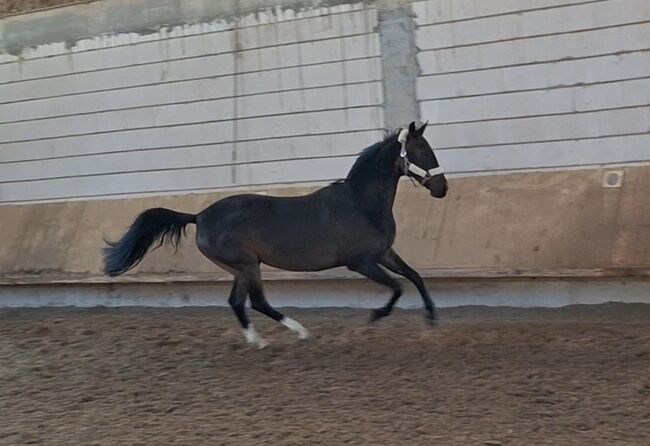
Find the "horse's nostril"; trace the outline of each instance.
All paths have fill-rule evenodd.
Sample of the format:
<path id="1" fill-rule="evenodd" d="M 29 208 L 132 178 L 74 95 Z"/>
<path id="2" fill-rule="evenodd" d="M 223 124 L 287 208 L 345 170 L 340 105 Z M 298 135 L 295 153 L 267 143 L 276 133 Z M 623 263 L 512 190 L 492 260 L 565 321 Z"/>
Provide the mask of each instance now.
<path id="1" fill-rule="evenodd" d="M 447 193 L 448 191 L 448 185 L 446 184 L 444 185 L 443 185 L 442 189 L 444 193 Z"/>

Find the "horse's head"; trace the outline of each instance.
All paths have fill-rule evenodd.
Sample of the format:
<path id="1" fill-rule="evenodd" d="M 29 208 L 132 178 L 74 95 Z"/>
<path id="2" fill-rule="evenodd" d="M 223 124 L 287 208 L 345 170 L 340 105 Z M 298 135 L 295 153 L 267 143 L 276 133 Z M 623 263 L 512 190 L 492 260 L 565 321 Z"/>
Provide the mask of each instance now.
<path id="1" fill-rule="evenodd" d="M 423 136 L 427 123 L 416 129 L 415 122 L 410 123 L 408 130 L 401 130 L 398 136 L 398 140 L 401 144 L 400 162 L 402 166 L 404 174 L 416 180 L 423 186 L 427 188 L 432 196 L 438 198 L 442 198 L 446 196 L 448 189 L 448 184 L 443 172 L 433 151 L 427 140 Z"/>

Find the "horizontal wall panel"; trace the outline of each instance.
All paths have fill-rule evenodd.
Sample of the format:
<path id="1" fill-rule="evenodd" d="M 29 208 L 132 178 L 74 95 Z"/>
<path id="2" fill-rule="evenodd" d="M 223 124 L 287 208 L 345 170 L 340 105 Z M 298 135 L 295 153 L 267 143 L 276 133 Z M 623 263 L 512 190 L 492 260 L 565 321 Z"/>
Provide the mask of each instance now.
<path id="1" fill-rule="evenodd" d="M 591 165 L 636 163 L 640 161 L 650 161 L 650 133 L 641 135 L 614 137 L 606 137 L 598 139 L 557 141 L 553 142 L 489 147 L 441 150 L 437 152 L 438 160 L 447 172 L 478 172 L 560 167 L 565 166 L 572 167 L 584 165 Z"/>
<path id="2" fill-rule="evenodd" d="M 313 17 L 282 21 L 245 27 L 237 29 L 238 46 L 242 49 L 250 49 L 262 46 L 269 46 L 284 45 L 305 40 L 311 40 L 332 39 L 343 36 L 362 33 L 371 33 L 376 25 L 377 21 L 377 14 L 375 9 L 362 9 L 357 11 L 335 14 L 326 14 Z"/>
<path id="3" fill-rule="evenodd" d="M 380 80 L 382 76 L 381 58 L 370 58 L 342 62 L 338 62 L 325 65 L 311 65 L 301 67 L 301 75 L 304 87 L 309 88 L 334 84 L 363 82 L 373 80 Z"/>
<path id="4" fill-rule="evenodd" d="M 116 69 L 106 69 L 89 72 L 73 72 L 68 76 L 29 80 L 21 82 L 5 84 L 0 83 L 0 101 L 4 102 L 30 99 L 57 95 L 72 94 L 100 89 L 112 89 L 213 76 L 220 76 L 243 72 L 250 72 L 279 69 L 285 66 L 305 64 L 320 64 L 336 60 L 354 59 L 378 56 L 377 36 L 370 35 L 326 41 L 328 46 L 337 50 L 328 52 L 321 48 L 312 48 L 307 44 L 243 51 L 236 53 L 200 56 L 189 59 L 175 60 L 165 60 L 143 65 L 131 65 Z M 301 52 L 303 61 L 299 61 Z M 234 54 L 237 54 L 236 65 Z"/>
<path id="5" fill-rule="evenodd" d="M 239 74 L 237 78 L 237 93 L 243 95 L 247 95 L 292 89 L 309 88 L 380 80 L 381 76 L 381 61 L 379 57 L 370 57 L 360 59 L 341 61 L 334 61 L 322 64 L 285 68 L 278 70 L 273 70 Z"/>
<path id="6" fill-rule="evenodd" d="M 639 24 L 564 35 L 554 35 L 507 42 L 503 42 L 440 50 L 421 51 L 418 56 L 422 74 L 439 73 L 474 70 L 524 64 L 532 64 L 603 55 L 646 49 L 650 48 L 650 23 Z"/>
<path id="7" fill-rule="evenodd" d="M 434 23 L 463 20 L 472 20 L 480 17 L 509 14 L 518 14 L 524 11 L 574 5 L 595 2 L 591 0 L 511 0 L 507 1 L 501 0 L 428 0 L 413 2 L 412 9 L 416 16 L 416 21 L 420 26 Z"/>
<path id="8" fill-rule="evenodd" d="M 4 144 L 0 146 L 0 162 L 15 161 L 60 156 L 67 156 L 112 151 L 119 151 L 140 150 L 148 148 L 210 144 L 233 141 L 233 122 L 218 122 L 214 123 L 197 124 L 168 127 L 142 129 L 100 134 L 94 134 L 53 139 Z"/>
<path id="9" fill-rule="evenodd" d="M 650 107 L 640 107 L 629 109 L 592 112 L 554 116 L 548 116 L 481 122 L 454 124 L 443 124 L 431 128 L 427 135 L 433 147 L 442 148 L 467 147 L 547 141 L 555 140 L 595 138 L 607 136 L 642 133 L 647 132 L 650 127 Z"/>
<path id="10" fill-rule="evenodd" d="M 53 199 L 61 199 L 104 196 L 162 191 L 185 191 L 213 189 L 235 186 L 232 180 L 232 166 L 227 166 L 167 171 L 126 173 L 106 176 L 80 177 L 37 181 L 29 183 L 10 183 L 0 184 L 0 200 L 6 202 Z M 313 169 L 313 160 L 295 160 L 272 162 L 261 164 L 248 164 L 236 166 L 236 175 L 240 182 L 250 185 L 277 184 L 299 182 L 321 181 L 327 179 L 344 178 L 353 161 L 350 157 L 324 159 L 320 161 L 318 169 Z"/>
<path id="11" fill-rule="evenodd" d="M 231 142 L 211 145 L 157 149 L 141 152 L 121 152 L 105 154 L 79 156 L 65 159 L 51 159 L 5 164 L 0 164 L 0 183 L 24 181 L 63 177 L 88 176 L 121 172 L 133 172 L 153 170 L 174 170 L 207 166 L 249 163 L 263 163 L 269 161 L 309 158 L 317 159 L 327 157 L 356 155 L 366 147 L 382 138 L 382 132 L 377 130 L 321 135 L 312 135 L 274 139 L 237 142 L 234 155 L 235 144 Z"/>
<path id="12" fill-rule="evenodd" d="M 0 73 L 4 76 L 1 82 L 13 82 L 50 76 L 64 76 L 79 72 L 121 68 L 137 64 L 149 64 L 169 60 L 201 57 L 207 54 L 220 54 L 232 52 L 235 47 L 231 30 L 222 30 L 183 37 L 169 38 L 163 30 L 153 35 L 156 39 L 147 41 L 137 34 L 122 35 L 125 41 L 117 44 L 107 39 L 94 39 L 93 48 L 83 49 L 84 41 L 78 42 L 77 45 L 62 53 L 48 57 L 26 58 L 21 65 L 9 64 L 0 65 Z"/>
<path id="13" fill-rule="evenodd" d="M 0 124 L 0 143 L 11 141 L 20 141 L 101 132 L 124 130 L 135 128 L 153 127 L 232 119 L 234 111 L 233 106 L 233 99 L 217 99 L 219 100 L 193 102 L 95 113 L 14 123 Z M 274 114 L 285 114 L 324 109 L 351 106 L 377 105 L 380 101 L 376 84 L 350 85 L 316 89 L 303 92 L 299 90 L 242 97 L 237 99 L 237 113 L 240 118 Z M 356 99 L 355 103 L 346 103 L 347 93 Z"/>
<path id="14" fill-rule="evenodd" d="M 118 172 L 172 169 L 216 165 L 226 165 L 232 162 L 233 142 L 219 144 L 151 150 L 144 152 L 120 152 L 105 154 L 82 156 L 60 159 L 49 159 L 7 164 L 0 164 L 0 183 L 40 180 L 51 178 L 82 176 L 91 176 Z"/>
<path id="15" fill-rule="evenodd" d="M 236 90 L 236 94 L 246 95 L 250 95 L 288 89 L 296 89 L 303 88 L 304 84 L 301 79 L 301 67 L 290 67 L 276 70 L 259 71 L 248 73 L 241 73 L 237 75 Z M 324 70 L 327 66 L 337 65 L 342 62 L 330 62 L 320 65 Z"/>
<path id="16" fill-rule="evenodd" d="M 243 119 L 236 121 L 237 133 L 243 139 L 249 139 L 272 138 L 280 136 L 294 136 L 313 133 L 332 133 L 348 131 L 375 129 L 380 128 L 380 124 L 383 120 L 381 107 L 370 106 L 351 109 L 324 111 L 303 113 L 287 116 L 273 116 L 258 118 Z"/>
<path id="17" fill-rule="evenodd" d="M 215 56 L 209 56 L 193 59 L 191 63 L 183 60 L 177 61 L 162 62 L 154 64 L 132 66 L 113 70 L 104 70 L 88 73 L 80 73 L 69 76 L 43 79 L 39 79 L 12 84 L 0 84 L 0 101 L 4 102 L 25 100 L 30 99 L 83 92 L 121 88 L 203 77 L 229 75 L 234 72 L 234 54 L 223 54 Z"/>
<path id="18" fill-rule="evenodd" d="M 195 72 L 180 66 L 181 71 L 170 71 L 170 65 L 160 64 L 146 70 L 136 67 L 134 73 L 121 73 L 118 78 L 99 71 L 97 75 L 77 75 L 75 79 L 57 78 L 40 80 L 21 84 L 20 89 L 0 85 L 0 117 L 3 121 L 29 118 L 30 114 L 19 109 L 23 104 L 37 116 L 43 116 L 44 112 L 39 110 L 40 105 L 47 102 L 52 109 L 61 110 L 61 104 L 69 104 L 62 110 L 76 112 L 99 110 L 107 104 L 116 104 L 111 108 L 137 105 L 142 100 L 148 100 L 148 104 L 168 103 L 169 90 L 174 90 L 172 97 L 177 98 L 181 90 L 193 92 L 194 98 L 198 95 L 202 98 L 229 96 L 233 91 L 233 75 L 212 70 L 205 72 L 200 71 L 200 65 Z M 334 61 L 315 65 L 237 74 L 237 94 L 248 94 L 336 84 L 344 81 L 345 73 L 349 73 L 346 82 L 361 82 L 379 79 L 379 58 L 374 56 L 369 58 L 341 61 Z M 11 118 L 11 110 L 16 107 L 21 118 Z M 78 111 L 74 107 L 78 101 L 80 105 Z M 75 95 L 69 99 L 66 95 Z M 180 68 L 173 65 L 171 69 Z"/>
<path id="19" fill-rule="evenodd" d="M 233 99 L 220 99 L 212 101 L 193 102 L 184 104 L 174 104 L 156 107 L 139 108 L 82 115 L 6 124 L 0 124 L 0 145 L 9 141 L 28 141 L 37 139 L 63 137 L 93 133 L 120 131 L 142 128 L 167 126 L 209 121 L 225 120 L 232 119 L 233 113 Z"/>
<path id="20" fill-rule="evenodd" d="M 426 26 L 420 26 L 416 34 L 418 47 L 422 50 L 437 48 L 464 46 L 496 41 L 504 41 L 526 37 L 565 33 L 646 21 L 650 19 L 650 3 L 646 0 L 610 0 L 597 5 L 584 4 L 560 8 L 552 8 L 473 20 L 442 24 L 434 24 Z"/>
<path id="21" fill-rule="evenodd" d="M 142 150 L 152 148 L 210 144 L 233 141 L 233 122 L 228 122 L 209 123 L 133 130 L 103 134 L 95 134 L 0 145 L 0 162 L 5 162 L 106 152 Z M 275 138 L 282 136 L 295 136 L 313 133 L 333 133 L 381 128 L 383 120 L 382 110 L 378 107 L 364 107 L 356 109 L 305 113 L 288 116 L 242 119 L 237 122 L 239 140 Z"/>
<path id="22" fill-rule="evenodd" d="M 420 100 L 485 94 L 534 89 L 554 88 L 573 85 L 615 81 L 650 76 L 650 51 L 639 52 L 605 56 L 595 58 L 559 61 L 551 63 L 510 67 L 460 73 L 420 76 L 417 82 L 417 95 Z"/>
<path id="23" fill-rule="evenodd" d="M 510 117 L 516 117 L 589 111 L 623 107 L 650 105 L 650 77 L 646 79 L 596 85 L 557 89 L 531 91 L 454 99 L 432 100 L 422 102 L 421 107 L 422 114 L 435 123 L 504 119 Z"/>
<path id="24" fill-rule="evenodd" d="M 284 47 L 292 47 L 284 55 L 296 53 L 298 45 L 303 45 L 303 51 L 309 51 L 311 43 L 300 43 L 306 40 L 310 42 L 322 40 L 336 42 L 341 38 L 352 35 L 372 33 L 376 23 L 376 11 L 369 9 L 344 13 L 265 25 L 245 27 L 236 31 L 224 30 L 174 38 L 164 37 L 151 41 L 141 41 L 137 35 L 125 35 L 126 43 L 113 46 L 107 41 L 106 47 L 85 51 L 74 51 L 45 58 L 27 59 L 19 63 L 8 63 L 0 64 L 0 83 L 11 82 L 53 76 L 71 75 L 83 71 L 96 71 L 111 68 L 123 68 L 133 65 L 202 57 L 208 54 L 232 53 L 237 48 L 245 58 L 255 59 L 265 52 Z M 328 56 L 322 53 L 320 61 Z M 272 68 L 263 65 L 257 68 Z M 319 53 L 312 53 L 317 58 Z"/>
<path id="25" fill-rule="evenodd" d="M 237 71 L 252 71 L 276 69 L 282 66 L 291 65 L 297 65 L 302 53 L 302 64 L 314 64 L 326 62 L 333 59 L 340 60 L 377 55 L 376 36 L 369 34 L 314 42 L 231 52 L 225 52 L 214 54 L 207 53 L 195 56 L 178 59 L 161 57 L 148 63 L 132 63 L 117 67 L 107 67 L 103 66 L 95 70 L 84 70 L 73 66 L 66 75 L 55 76 L 54 78 L 66 79 L 70 76 L 89 75 L 105 71 L 112 72 L 133 71 L 136 67 L 143 71 L 147 67 L 154 66 L 162 62 L 174 65 L 188 65 L 205 64 L 216 60 L 218 64 L 223 58 L 232 58 L 237 54 Z M 32 82 L 51 78 L 48 76 L 28 78 L 24 77 L 9 83 L 0 82 L 0 86 L 13 85 Z M 78 53 L 74 53 L 68 58 L 74 58 Z"/>
<path id="26" fill-rule="evenodd" d="M 237 142 L 237 163 L 251 163 L 287 159 L 312 158 L 332 156 L 347 156 L 359 154 L 365 148 L 383 139 L 383 130 L 361 130 L 342 133 L 337 133 L 313 135 L 304 135 L 292 137 L 250 141 L 243 141 Z"/>
<path id="27" fill-rule="evenodd" d="M 237 112 L 240 117 L 250 117 L 262 115 L 269 115 L 275 113 L 297 113 L 303 111 L 310 111 L 328 109 L 374 105 L 380 105 L 382 101 L 381 94 L 381 85 L 377 82 L 360 84 L 343 85 L 275 93 L 269 93 L 237 98 Z"/>
<path id="28" fill-rule="evenodd" d="M 345 79 L 346 82 L 360 82 L 377 81 L 380 77 L 377 58 L 366 61 L 360 60 L 340 62 L 333 62 L 308 69 L 301 86 L 301 71 L 299 67 L 243 74 L 238 75 L 236 92 L 233 75 L 174 82 L 160 83 L 87 93 L 74 93 L 70 96 L 53 97 L 0 104 L 0 123 L 65 115 L 72 115 L 110 110 L 224 98 L 235 95 L 252 95 L 260 93 L 298 89 L 302 87 L 311 88 L 345 82 L 343 72 L 350 72 L 352 81 Z M 340 73 L 334 77 L 324 78 L 319 73 Z"/>
<path id="29" fill-rule="evenodd" d="M 185 82 L 154 84 L 146 86 L 72 95 L 4 104 L 0 104 L 0 122 L 8 122 L 105 111 L 128 108 L 152 106 L 166 104 L 230 97 L 234 94 L 233 76 L 221 77 L 191 80 Z"/>

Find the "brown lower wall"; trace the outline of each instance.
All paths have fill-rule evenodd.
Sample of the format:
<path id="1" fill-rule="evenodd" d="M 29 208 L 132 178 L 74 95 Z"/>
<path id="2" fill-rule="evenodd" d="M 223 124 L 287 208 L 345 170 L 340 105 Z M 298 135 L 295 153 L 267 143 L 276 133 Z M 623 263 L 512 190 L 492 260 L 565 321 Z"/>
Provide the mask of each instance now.
<path id="1" fill-rule="evenodd" d="M 427 278 L 588 277 L 650 277 L 650 166 L 625 168 L 622 188 L 603 188 L 602 183 L 605 170 L 558 171 L 458 178 L 450 180 L 450 193 L 445 200 L 433 200 L 424 190 L 413 188 L 409 182 L 401 183 L 395 208 L 398 225 L 397 251 Z M 100 273 L 103 237 L 118 238 L 139 212 L 149 207 L 162 206 L 181 211 L 197 212 L 228 193 L 211 193 L 180 196 L 6 206 L 0 206 L 2 241 L 0 245 L 0 284 L 69 283 L 98 283 L 111 281 Z M 230 280 L 229 276 L 201 256 L 194 244 L 191 232 L 179 253 L 173 255 L 168 247 L 151 253 L 136 270 L 115 280 L 119 282 L 204 281 Z M 320 273 L 290 273 L 269 269 L 265 275 L 268 279 L 293 279 L 357 277 L 344 270 L 338 269 Z M 267 191 L 275 195 L 293 195 L 308 192 L 310 188 L 287 188 Z"/>

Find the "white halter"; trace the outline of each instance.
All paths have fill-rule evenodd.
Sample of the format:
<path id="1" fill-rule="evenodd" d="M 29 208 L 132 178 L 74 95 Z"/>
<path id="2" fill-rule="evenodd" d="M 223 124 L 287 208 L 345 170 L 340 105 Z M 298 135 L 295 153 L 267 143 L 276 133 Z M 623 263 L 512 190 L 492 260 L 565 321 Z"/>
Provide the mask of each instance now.
<path id="1" fill-rule="evenodd" d="M 440 166 L 432 169 L 426 170 L 409 161 L 406 149 L 406 144 L 409 133 L 409 129 L 404 129 L 399 132 L 397 140 L 401 145 L 400 157 L 404 160 L 405 170 L 413 173 L 422 178 L 421 183 L 423 184 L 432 177 L 443 174 L 444 170 Z"/>

